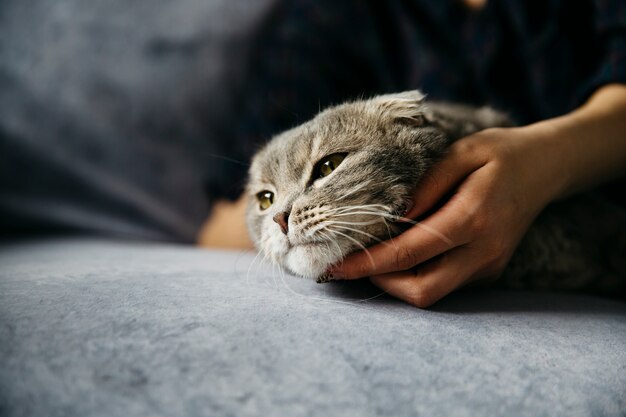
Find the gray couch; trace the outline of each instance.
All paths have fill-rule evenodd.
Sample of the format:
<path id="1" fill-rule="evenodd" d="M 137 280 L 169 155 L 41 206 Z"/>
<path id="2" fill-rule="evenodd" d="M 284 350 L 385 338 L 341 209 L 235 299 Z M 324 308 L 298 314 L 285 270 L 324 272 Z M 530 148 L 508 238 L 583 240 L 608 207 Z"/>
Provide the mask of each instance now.
<path id="1" fill-rule="evenodd" d="M 209 251 L 190 247 L 71 238 L 6 244 L 0 247 L 0 416 L 520 416 L 626 416 L 626 304 L 611 300 L 579 295 L 504 292 L 477 290 L 452 295 L 429 310 L 419 310 L 383 295 L 363 282 L 319 284 L 287 276 L 255 259 L 252 253 Z"/>
<path id="2" fill-rule="evenodd" d="M 286 276 L 247 253 L 207 251 L 184 246 L 75 238 L 4 243 L 0 247 L 0 416 L 543 416 L 626 416 L 626 304 L 610 300 L 576 295 L 475 291 L 452 295 L 429 310 L 419 310 L 383 295 L 363 282 L 319 284 Z M 257 35 L 276 24 L 274 13 L 284 2 L 273 0 L 89 0 L 0 0 L 0 236 L 72 230 L 127 238 L 192 242 L 214 199 L 237 196 L 253 144 L 227 140 L 242 128 L 241 111 L 251 98 L 246 85 L 255 68 Z M 316 111 L 318 98 L 310 98 Z M 298 115 L 290 106 L 284 112 Z"/>

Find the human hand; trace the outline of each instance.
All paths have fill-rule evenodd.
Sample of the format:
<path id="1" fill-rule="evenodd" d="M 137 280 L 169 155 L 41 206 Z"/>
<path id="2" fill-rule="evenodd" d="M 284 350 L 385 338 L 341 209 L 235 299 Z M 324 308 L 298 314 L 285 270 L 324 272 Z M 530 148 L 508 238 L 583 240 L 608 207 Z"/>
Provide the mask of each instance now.
<path id="1" fill-rule="evenodd" d="M 414 204 L 406 218 L 418 218 L 451 193 L 450 198 L 436 211 L 394 239 L 369 248 L 369 255 L 363 251 L 352 254 L 330 271 L 335 279 L 354 279 L 369 276 L 372 283 L 388 293 L 420 308 L 428 307 L 454 290 L 474 281 L 497 278 L 503 270 L 520 240 L 533 220 L 543 207 L 557 195 L 562 184 L 554 159 L 558 157 L 548 141 L 542 140 L 539 133 L 531 128 L 492 128 L 466 137 L 453 144 L 444 158 L 432 168 L 419 185 L 414 197 Z"/>

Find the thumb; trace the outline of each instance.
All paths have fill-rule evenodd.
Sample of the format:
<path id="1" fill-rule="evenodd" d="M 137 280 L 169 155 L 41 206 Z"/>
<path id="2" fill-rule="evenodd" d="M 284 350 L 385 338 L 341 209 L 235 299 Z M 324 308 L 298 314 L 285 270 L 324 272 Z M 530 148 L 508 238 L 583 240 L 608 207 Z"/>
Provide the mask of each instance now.
<path id="1" fill-rule="evenodd" d="M 458 142 L 451 146 L 447 154 L 438 162 L 428 170 L 420 181 L 413 195 L 412 208 L 406 213 L 405 217 L 409 219 L 414 219 L 422 215 L 431 209 L 447 194 L 451 192 L 453 188 L 461 182 L 474 171 L 484 165 L 488 161 L 479 157 L 473 152 L 466 152 L 466 146 L 457 146 Z"/>

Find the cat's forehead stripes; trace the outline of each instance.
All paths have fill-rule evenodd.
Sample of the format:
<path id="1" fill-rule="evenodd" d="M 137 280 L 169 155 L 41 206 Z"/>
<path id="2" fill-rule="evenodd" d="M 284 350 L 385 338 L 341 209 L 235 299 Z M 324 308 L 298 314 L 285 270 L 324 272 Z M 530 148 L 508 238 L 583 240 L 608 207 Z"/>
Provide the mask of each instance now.
<path id="1" fill-rule="evenodd" d="M 314 146 L 319 147 L 319 139 L 316 140 L 316 134 L 309 128 L 304 127 L 292 130 L 285 133 L 279 137 L 266 148 L 263 156 L 260 160 L 258 166 L 261 171 L 256 173 L 258 178 L 262 179 L 267 182 L 277 185 L 293 184 L 301 182 L 303 171 L 311 169 L 312 163 L 311 158 L 314 153 Z"/>
<path id="2" fill-rule="evenodd" d="M 309 181 L 315 164 L 322 158 L 334 153 L 351 153 L 371 146 L 376 142 L 381 140 L 380 136 L 386 136 L 379 119 L 366 112 L 364 105 L 354 104 L 347 104 L 326 110 L 307 123 L 276 136 L 258 156 L 251 172 L 251 179 L 258 189 L 264 184 L 272 184 L 277 188 L 285 189 L 305 186 Z"/>

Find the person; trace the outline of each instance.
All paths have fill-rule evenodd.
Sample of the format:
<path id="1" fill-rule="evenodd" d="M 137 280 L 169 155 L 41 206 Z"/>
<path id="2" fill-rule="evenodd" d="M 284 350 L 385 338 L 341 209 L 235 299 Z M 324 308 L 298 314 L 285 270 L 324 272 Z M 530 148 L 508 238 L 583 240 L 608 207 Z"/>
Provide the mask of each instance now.
<path id="1" fill-rule="evenodd" d="M 493 105 L 508 111 L 520 123 L 519 127 L 488 129 L 464 138 L 453 144 L 448 153 L 424 178 L 415 193 L 414 205 L 406 217 L 421 220 L 421 225 L 412 227 L 394 239 L 394 245 L 379 244 L 351 255 L 331 270 L 335 279 L 359 279 L 368 277 L 372 283 L 390 294 L 419 307 L 428 307 L 456 289 L 480 280 L 497 279 L 532 221 L 549 203 L 616 179 L 626 173 L 626 3 L 621 1 L 588 2 L 538 2 L 466 0 L 463 6 L 450 2 L 418 2 L 421 27 L 412 26 L 415 54 L 425 53 L 427 58 L 401 59 L 410 80 L 401 87 L 424 85 L 423 90 L 438 99 Z M 209 244 L 224 232 L 215 233 L 217 224 L 228 224 L 232 231 L 242 218 L 224 216 L 233 208 L 241 214 L 244 202 L 240 202 L 215 209 L 216 222 L 209 222 L 204 229 L 205 243 Z M 351 66 L 327 77 L 336 82 L 357 67 Z M 296 86 L 302 81 L 291 67 L 288 75 Z M 622 182 L 612 187 L 614 198 L 623 194 Z M 426 229 L 434 229 L 448 237 L 444 242 Z M 303 46 L 292 40 L 283 50 Z M 332 53 L 312 54 L 318 59 L 327 59 Z"/>

